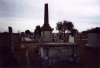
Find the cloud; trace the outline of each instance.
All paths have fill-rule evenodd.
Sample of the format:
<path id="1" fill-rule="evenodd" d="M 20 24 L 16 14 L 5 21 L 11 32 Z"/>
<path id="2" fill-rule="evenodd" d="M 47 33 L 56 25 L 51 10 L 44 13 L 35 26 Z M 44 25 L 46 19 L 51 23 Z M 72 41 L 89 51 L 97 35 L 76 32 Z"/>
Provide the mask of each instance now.
<path id="1" fill-rule="evenodd" d="M 25 31 L 27 29 L 33 32 L 34 32 L 35 26 L 40 25 L 42 25 L 43 24 L 43 20 L 42 19 L 38 19 L 34 20 L 30 19 L 18 18 L 5 18 L 7 19 L 4 18 L 0 19 L 0 21 L 3 21 L 1 22 L 0 23 L 1 26 L 0 27 L 5 29 L 2 31 L 4 31 L 8 30 L 8 26 L 11 26 L 12 27 L 14 32 L 21 31 Z M 40 23 L 41 21 L 41 24 Z"/>
<path id="2" fill-rule="evenodd" d="M 3 17 L 28 17 L 26 18 L 33 16 L 34 13 L 32 13 L 33 11 L 33 7 L 35 6 L 30 6 L 28 2 L 28 0 L 1 0 L 0 3 L 0 16 Z"/>
<path id="3" fill-rule="evenodd" d="M 48 3 L 49 5 L 49 17 L 50 25 L 54 28 L 56 27 L 56 23 L 59 21 L 68 20 L 68 21 L 72 21 L 77 29 L 81 30 L 79 31 L 89 28 L 88 25 L 92 27 L 95 27 L 100 25 L 100 12 L 99 14 L 100 10 L 100 1 L 98 0 L 0 0 L 0 30 L 1 28 L 0 32 L 2 29 L 6 30 L 5 27 L 10 26 L 14 27 L 15 31 L 20 30 L 24 31 L 26 29 L 30 29 L 32 32 L 33 30 L 34 29 L 36 25 L 40 25 L 42 26 L 44 18 L 44 3 Z M 56 31 L 55 29 L 54 31 Z M 81 27 L 82 26 L 84 27 Z"/>

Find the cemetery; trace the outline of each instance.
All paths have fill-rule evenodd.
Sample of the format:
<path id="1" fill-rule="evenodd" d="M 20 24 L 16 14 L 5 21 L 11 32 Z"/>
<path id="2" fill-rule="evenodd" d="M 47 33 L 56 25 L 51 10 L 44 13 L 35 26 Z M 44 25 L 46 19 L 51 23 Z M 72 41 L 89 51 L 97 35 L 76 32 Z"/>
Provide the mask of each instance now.
<path id="1" fill-rule="evenodd" d="M 3 54 L 3 56 L 0 52 L 0 59 L 1 60 L 3 61 L 0 61 L 0 67 L 1 66 L 6 68 L 6 66 L 19 67 L 30 68 L 39 67 L 37 68 L 53 66 L 58 65 L 57 68 L 62 68 L 60 67 L 67 68 L 99 68 L 100 60 L 100 49 L 99 51 L 100 46 L 100 32 L 98 31 L 99 33 L 93 33 L 89 32 L 84 35 L 76 33 L 75 34 L 75 30 L 72 30 L 70 26 L 69 29 L 69 33 L 60 32 L 60 30 L 58 34 L 51 32 L 54 30 L 49 24 L 49 19 L 48 4 L 46 3 L 44 7 L 44 23 L 42 27 L 41 28 L 38 26 L 35 31 L 34 33 L 34 37 L 33 38 L 33 34 L 28 31 L 27 30 L 25 35 L 25 33 L 13 33 L 12 27 L 9 27 L 8 29 L 8 33 L 0 33 L 0 40 L 3 40 L 1 41 L 0 42 L 0 48 L 2 49 L 4 47 L 8 47 L 9 51 L 9 55 L 8 54 Z M 6 53 L 6 50 L 1 50 L 2 53 L 2 51 Z M 5 58 L 9 57 L 7 61 L 6 62 Z M 4 55 L 5 57 L 2 59 L 1 59 Z M 64 64 L 63 66 L 58 66 L 61 65 Z M 84 41 L 85 38 L 85 43 L 83 43 Z M 3 46 L 6 45 L 8 46 Z M 6 40 L 6 44 L 5 42 Z M 9 56 L 5 56 L 7 55 Z M 85 36 L 86 35 L 88 36 Z"/>

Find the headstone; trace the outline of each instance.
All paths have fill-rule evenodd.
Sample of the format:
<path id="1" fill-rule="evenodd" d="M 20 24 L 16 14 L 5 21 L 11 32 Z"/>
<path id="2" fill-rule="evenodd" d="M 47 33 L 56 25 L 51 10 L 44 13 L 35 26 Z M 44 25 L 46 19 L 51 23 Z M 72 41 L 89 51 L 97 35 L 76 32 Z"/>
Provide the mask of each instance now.
<path id="1" fill-rule="evenodd" d="M 9 45 L 11 46 L 12 54 L 14 54 L 14 50 L 13 41 L 13 34 L 12 27 L 8 27 L 9 35 Z"/>
<path id="2" fill-rule="evenodd" d="M 74 36 L 69 35 L 69 43 L 75 43 Z"/>

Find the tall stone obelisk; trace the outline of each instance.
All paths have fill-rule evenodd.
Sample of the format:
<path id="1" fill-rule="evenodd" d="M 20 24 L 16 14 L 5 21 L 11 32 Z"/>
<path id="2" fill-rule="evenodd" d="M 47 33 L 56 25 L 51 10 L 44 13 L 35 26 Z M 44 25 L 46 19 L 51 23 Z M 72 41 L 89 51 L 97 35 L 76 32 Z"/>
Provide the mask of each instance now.
<path id="1" fill-rule="evenodd" d="M 52 30 L 54 30 L 50 27 L 49 23 L 49 19 L 48 8 L 48 4 L 46 2 L 44 9 L 44 23 L 41 29 L 41 36 L 42 42 L 52 42 Z"/>
<path id="2" fill-rule="evenodd" d="M 45 27 L 47 25 L 49 25 L 49 19 L 48 8 L 48 4 L 45 4 L 44 15 L 44 23 Z"/>

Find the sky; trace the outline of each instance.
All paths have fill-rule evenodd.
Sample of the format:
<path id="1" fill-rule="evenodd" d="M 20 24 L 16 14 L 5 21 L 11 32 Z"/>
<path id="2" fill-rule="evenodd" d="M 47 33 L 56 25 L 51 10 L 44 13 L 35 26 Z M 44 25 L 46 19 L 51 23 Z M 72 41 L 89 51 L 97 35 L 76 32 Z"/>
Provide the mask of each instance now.
<path id="1" fill-rule="evenodd" d="M 34 32 L 35 27 L 38 25 L 42 26 L 44 22 L 44 4 L 47 3 L 48 3 L 49 11 L 49 23 L 52 28 L 54 28 L 53 32 L 57 32 L 56 27 L 56 23 L 61 21 L 63 22 L 64 20 L 69 21 L 70 21 L 74 24 L 75 28 L 79 30 L 80 31 L 82 31 L 96 27 L 100 27 L 100 0 L 0 0 L 0 32 L 3 32 L 8 31 L 8 27 L 11 26 L 13 28 L 13 32 L 21 32 L 27 30 L 31 30 L 29 31 Z"/>

